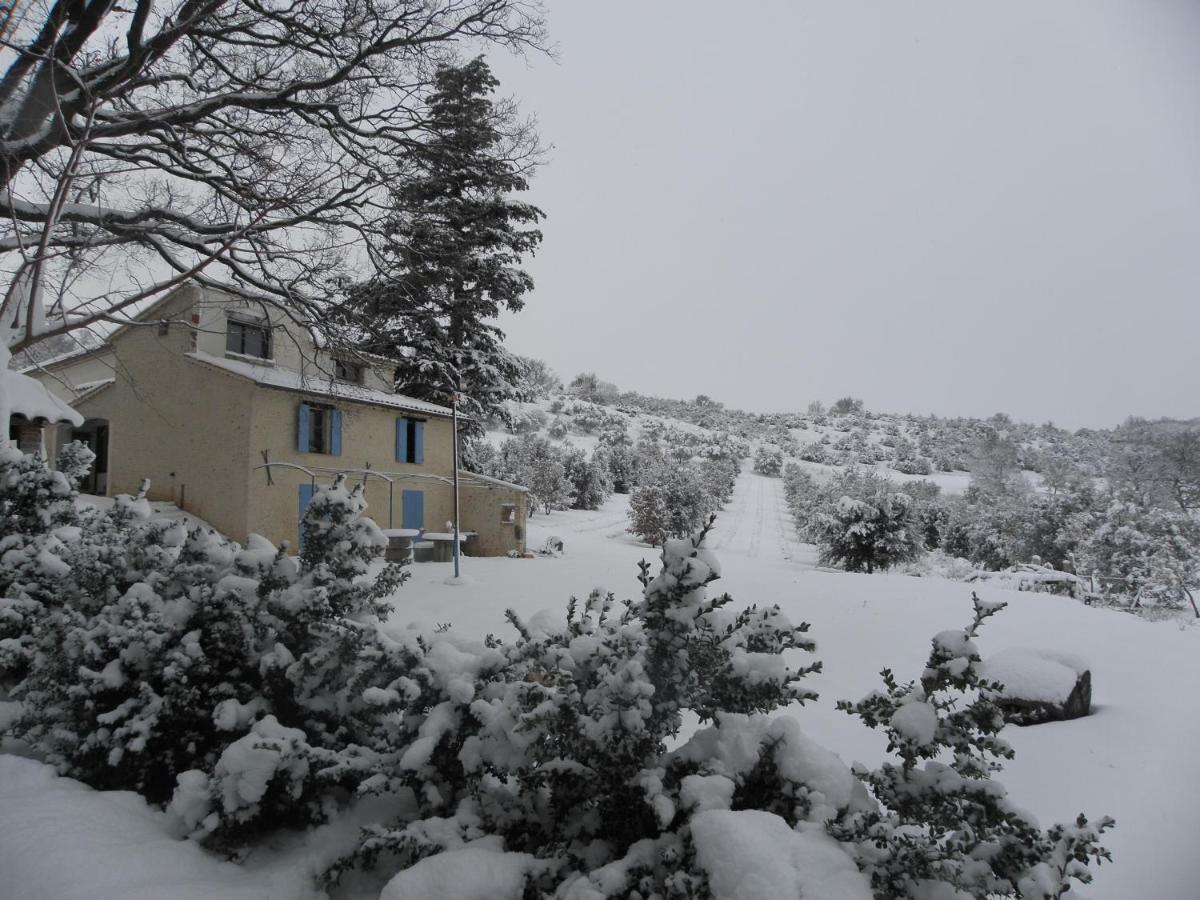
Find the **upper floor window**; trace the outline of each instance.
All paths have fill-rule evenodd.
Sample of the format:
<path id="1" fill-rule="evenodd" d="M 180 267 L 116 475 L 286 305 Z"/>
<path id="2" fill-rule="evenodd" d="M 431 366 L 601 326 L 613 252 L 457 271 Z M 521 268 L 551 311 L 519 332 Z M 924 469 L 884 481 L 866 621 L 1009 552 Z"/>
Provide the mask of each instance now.
<path id="1" fill-rule="evenodd" d="M 361 384 L 363 380 L 363 367 L 359 364 L 340 359 L 334 359 L 334 375 L 336 379 L 349 382 L 356 384 Z"/>
<path id="2" fill-rule="evenodd" d="M 227 323 L 226 352 L 264 359 L 271 359 L 270 328 L 266 325 L 230 318 Z"/>
<path id="3" fill-rule="evenodd" d="M 321 404 L 301 403 L 298 408 L 297 437 L 297 448 L 299 452 L 327 454 L 340 456 L 342 440 L 342 416 L 340 411 L 335 408 Z"/>

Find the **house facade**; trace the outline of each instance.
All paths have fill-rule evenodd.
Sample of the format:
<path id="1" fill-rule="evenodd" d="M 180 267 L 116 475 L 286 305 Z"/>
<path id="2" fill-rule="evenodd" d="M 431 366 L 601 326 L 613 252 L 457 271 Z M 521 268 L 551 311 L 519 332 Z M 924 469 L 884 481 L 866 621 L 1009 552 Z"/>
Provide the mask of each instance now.
<path id="1" fill-rule="evenodd" d="M 253 532 L 298 547 L 300 517 L 313 491 L 343 473 L 351 483 L 364 483 L 369 515 L 382 527 L 447 537 L 453 518 L 453 430 L 451 410 L 394 392 L 392 362 L 374 357 L 340 356 L 315 345 L 310 335 L 273 308 L 189 283 L 179 288 L 113 334 L 104 347 L 46 363 L 29 373 L 83 417 L 83 423 L 48 427 L 46 441 L 49 458 L 69 439 L 85 440 L 98 455 L 87 491 L 100 494 L 134 493 L 149 478 L 149 499 L 170 501 L 238 540 Z M 524 551 L 528 493 L 521 487 L 463 471 L 460 475 L 460 510 L 465 552 L 482 556 Z"/>

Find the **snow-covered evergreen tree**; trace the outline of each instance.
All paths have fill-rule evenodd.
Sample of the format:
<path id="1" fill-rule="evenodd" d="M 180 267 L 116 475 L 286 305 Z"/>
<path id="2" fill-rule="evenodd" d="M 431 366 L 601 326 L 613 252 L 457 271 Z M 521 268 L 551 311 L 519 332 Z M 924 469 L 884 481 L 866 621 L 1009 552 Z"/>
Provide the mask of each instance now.
<path id="1" fill-rule="evenodd" d="M 915 504 L 909 495 L 901 492 L 885 479 L 872 473 L 854 474 L 835 483 L 849 491 L 831 498 L 817 514 L 809 532 L 818 543 L 822 564 L 841 566 L 847 570 L 872 572 L 914 557 L 922 550 L 922 538 L 915 514 Z"/>
<path id="2" fill-rule="evenodd" d="M 570 486 L 570 507 L 576 509 L 594 510 L 599 508 L 613 492 L 611 477 L 604 448 L 599 446 L 590 458 L 583 449 L 573 448 L 564 453 L 562 460 L 565 477 Z"/>
<path id="3" fill-rule="evenodd" d="M 506 152 L 504 129 L 513 130 L 512 116 L 490 98 L 498 83 L 482 56 L 459 66 L 447 65 L 437 69 L 427 117 L 428 138 L 413 147 L 395 192 L 396 213 L 384 268 L 374 278 L 350 291 L 343 313 L 361 334 L 364 349 L 398 358 L 397 387 L 408 394 L 445 405 L 457 390 L 467 417 L 463 422 L 466 433 L 477 431 L 503 400 L 516 396 L 527 372 L 522 362 L 502 348 L 502 334 L 493 322 L 502 310 L 520 311 L 533 280 L 519 266 L 524 255 L 534 251 L 543 237 L 535 224 L 544 216 L 539 209 L 509 196 L 527 190 L 526 170 Z"/>
<path id="4" fill-rule="evenodd" d="M 657 477 L 651 482 L 643 484 L 631 493 L 628 514 L 631 521 L 628 530 L 653 545 L 662 545 L 667 538 L 685 536 L 695 531 L 715 508 L 717 504 L 707 491 L 696 467 L 688 463 L 662 465 L 657 471 Z"/>

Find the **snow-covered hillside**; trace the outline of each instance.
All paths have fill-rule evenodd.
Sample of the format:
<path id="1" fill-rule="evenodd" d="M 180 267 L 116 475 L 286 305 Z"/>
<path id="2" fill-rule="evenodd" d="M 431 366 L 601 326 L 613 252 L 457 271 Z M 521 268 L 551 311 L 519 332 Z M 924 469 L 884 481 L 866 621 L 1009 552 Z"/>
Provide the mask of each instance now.
<path id="1" fill-rule="evenodd" d="M 1200 744 L 1200 706 L 1187 700 L 1191 685 L 1200 682 L 1200 629 L 1169 622 L 1150 623 L 1119 612 L 1089 608 L 1070 598 L 999 590 L 983 585 L 977 588 L 986 600 L 1004 600 L 1010 606 L 988 624 L 979 642 L 984 656 L 1010 646 L 1049 648 L 1081 656 L 1092 668 L 1095 710 L 1087 719 L 1004 730 L 1018 755 L 1000 778 L 1016 803 L 1030 809 L 1044 825 L 1086 814 L 1115 816 L 1118 828 L 1104 837 L 1114 856 L 1085 894 L 1099 900 L 1193 900 L 1197 871 L 1190 853 L 1191 836 L 1200 828 L 1195 753 Z M 355 830 L 353 817 L 304 835 L 281 836 L 237 867 L 176 839 L 169 819 L 130 794 L 97 794 L 29 760 L 0 756 L 0 898 L 7 900 L 252 897 L 285 900 L 309 896 L 305 878 L 347 846 Z M 838 573 L 814 568 L 813 548 L 796 542 L 778 481 L 744 471 L 709 540 L 724 570 L 716 587 L 732 593 L 738 605 L 779 603 L 791 618 L 811 622 L 825 670 L 805 682 L 822 694 L 819 701 L 791 710 L 805 732 L 849 761 L 877 764 L 884 754 L 882 737 L 833 707 L 838 699 L 856 699 L 879 686 L 878 670 L 889 665 L 901 680 L 919 677 L 932 634 L 970 621 L 970 588 L 937 578 Z M 598 511 L 561 511 L 532 518 L 530 546 L 556 535 L 566 544 L 563 556 L 528 559 L 467 559 L 465 584 L 447 585 L 448 566 L 431 563 L 413 567 L 411 581 L 396 592 L 390 631 L 449 623 L 462 635 L 506 634 L 503 612 L 510 607 L 529 619 L 563 616 L 565 600 L 601 586 L 623 597 L 637 595 L 636 562 L 655 553 L 625 534 L 625 497 L 615 496 Z M 345 884 L 332 896 L 360 900 L 377 897 L 380 884 L 367 879 Z"/>

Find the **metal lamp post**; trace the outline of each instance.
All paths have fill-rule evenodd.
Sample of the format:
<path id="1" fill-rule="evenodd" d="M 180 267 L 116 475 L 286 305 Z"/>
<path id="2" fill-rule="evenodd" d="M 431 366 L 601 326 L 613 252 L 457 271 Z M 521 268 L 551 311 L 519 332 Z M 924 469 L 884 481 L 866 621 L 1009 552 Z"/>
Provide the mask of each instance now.
<path id="1" fill-rule="evenodd" d="M 453 552 L 454 574 L 455 579 L 460 578 L 460 539 L 461 535 L 460 522 L 459 477 L 459 462 L 458 417 L 457 411 L 458 401 L 458 392 L 451 394 L 452 414 L 453 448 L 453 500 L 454 504 L 453 513 Z"/>

